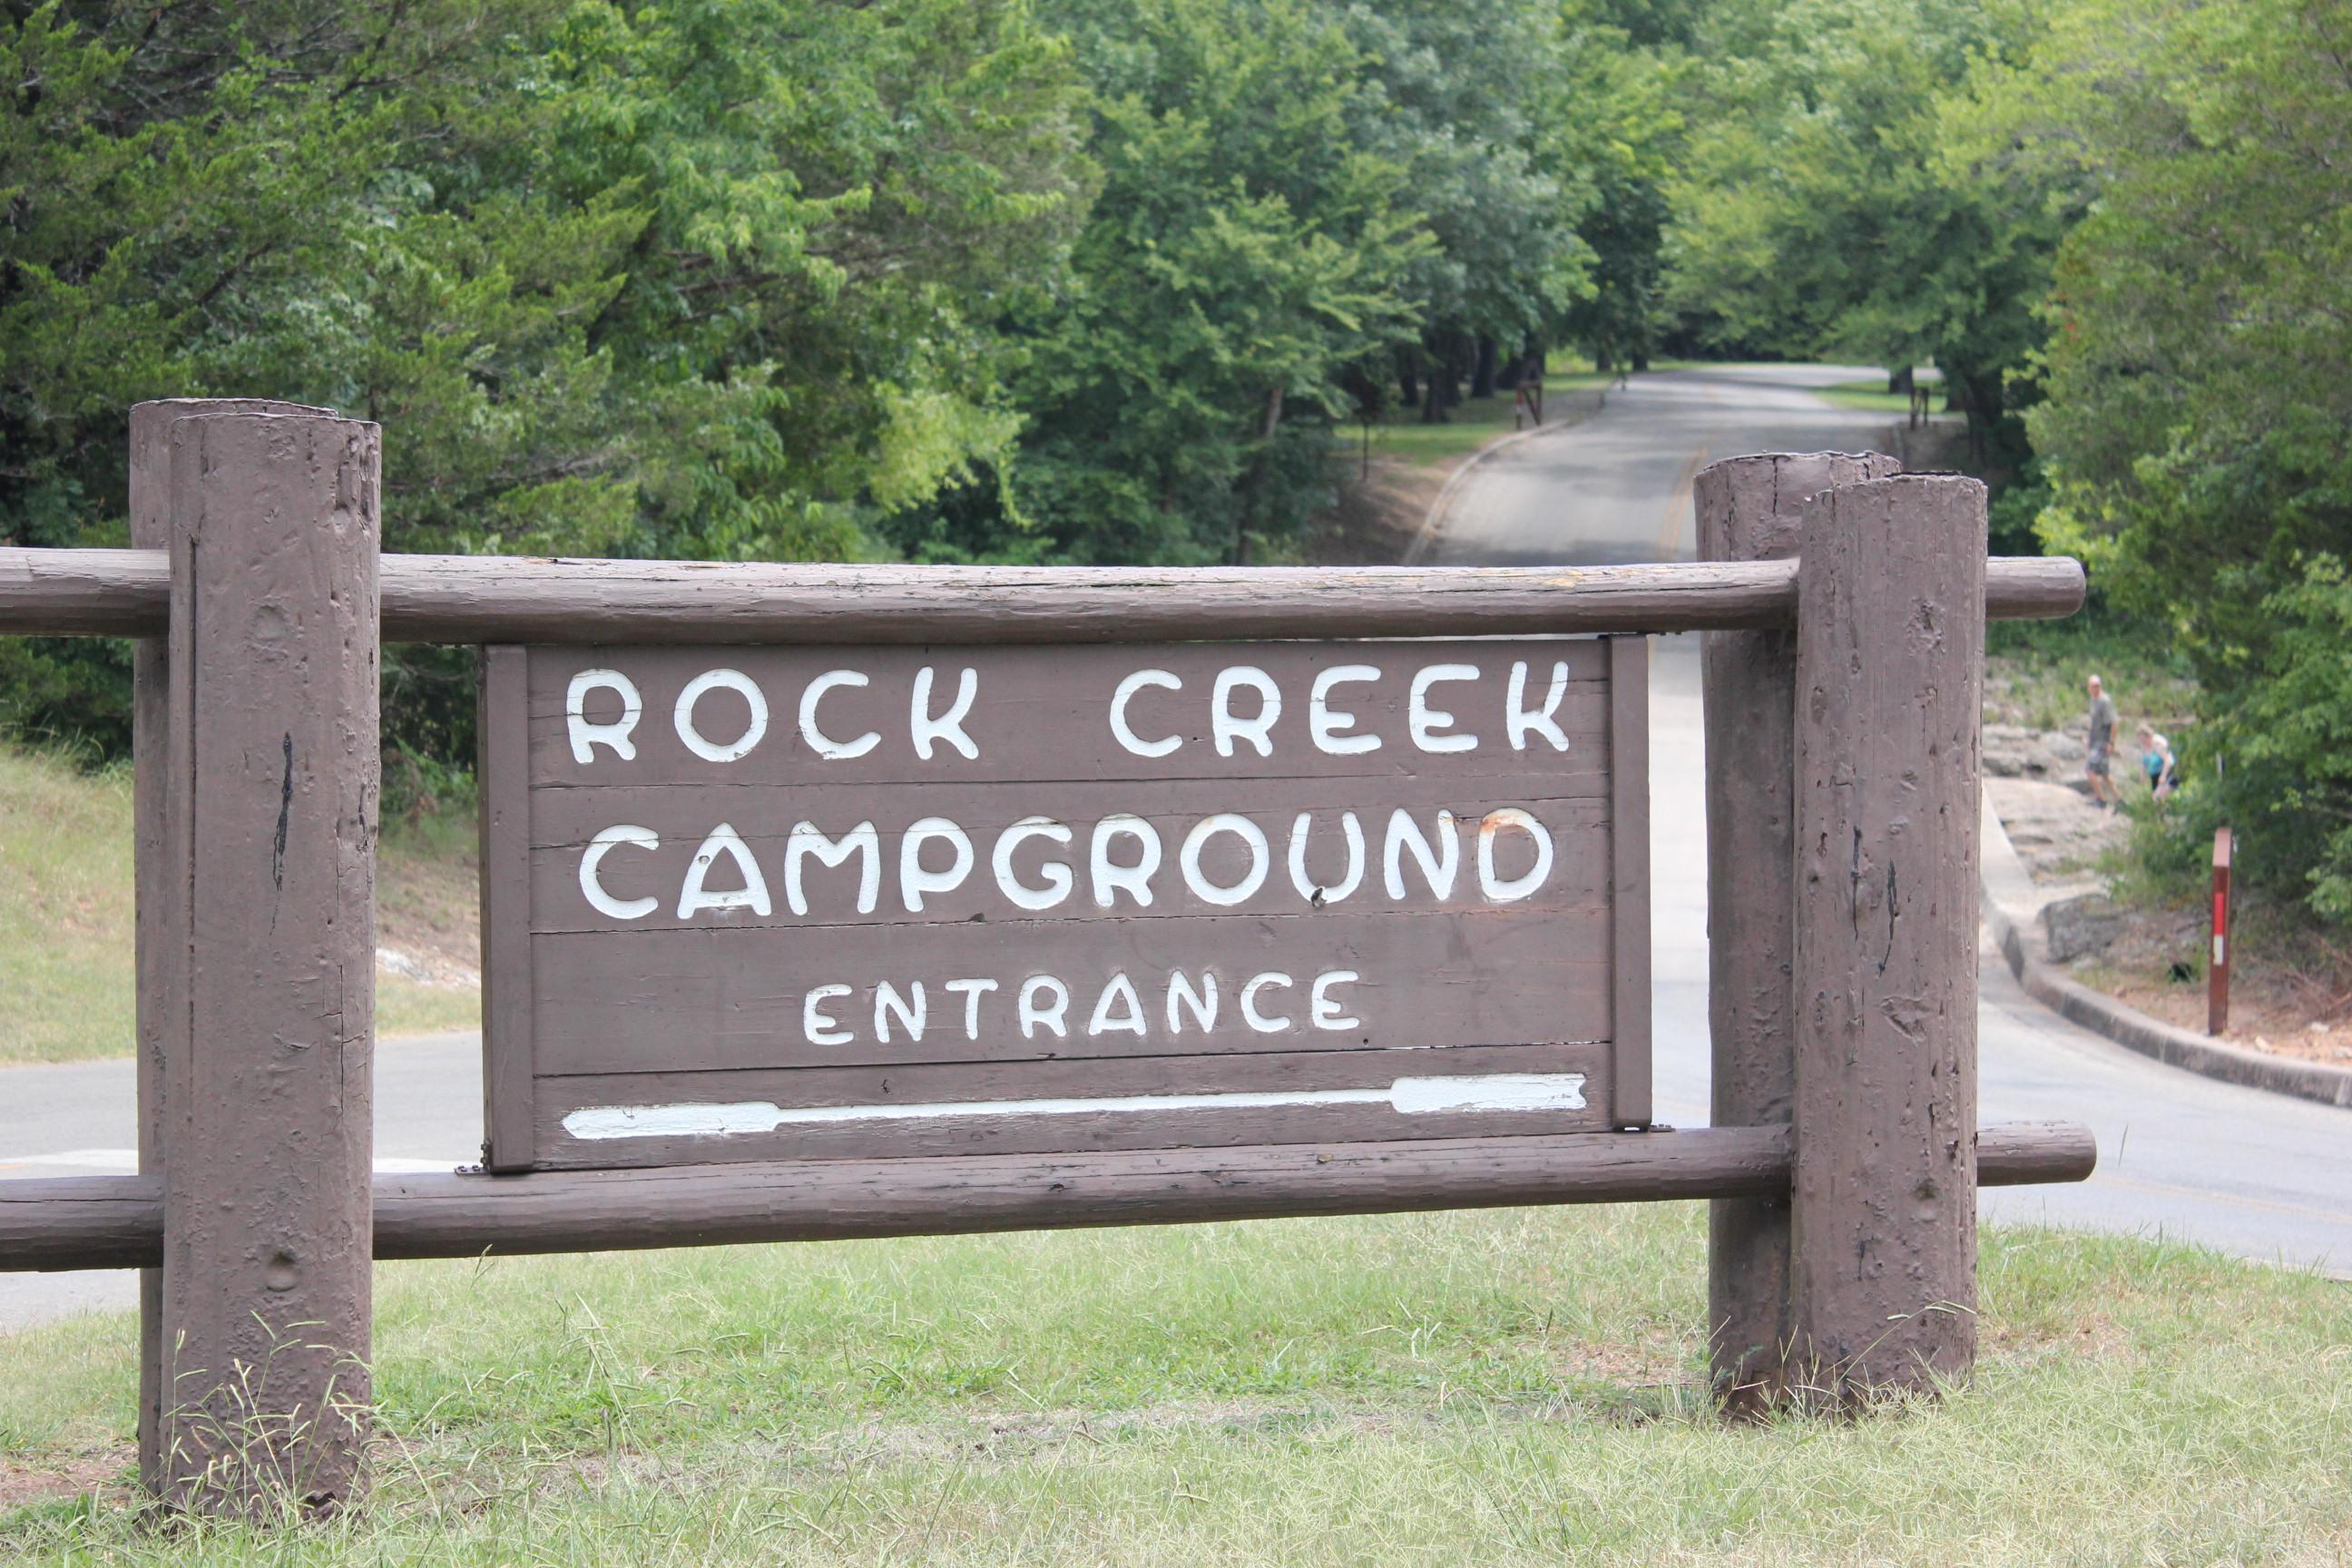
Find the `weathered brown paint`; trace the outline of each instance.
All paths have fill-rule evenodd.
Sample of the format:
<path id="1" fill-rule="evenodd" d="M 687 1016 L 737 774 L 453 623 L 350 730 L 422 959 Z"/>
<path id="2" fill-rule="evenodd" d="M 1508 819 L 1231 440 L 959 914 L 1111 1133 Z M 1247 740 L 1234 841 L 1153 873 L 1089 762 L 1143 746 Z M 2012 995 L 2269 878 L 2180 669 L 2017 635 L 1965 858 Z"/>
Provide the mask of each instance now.
<path id="1" fill-rule="evenodd" d="M 133 647 L 133 796 L 138 1142 L 141 1170 L 160 1174 L 163 1167 L 163 1120 L 166 1063 L 184 1054 L 187 1025 L 186 958 L 188 950 L 187 858 L 182 837 L 186 792 L 173 789 L 167 763 L 170 726 L 168 646 L 164 637 L 141 637 Z M 128 495 L 130 538 L 139 548 L 167 553 L 172 542 L 171 427 L 179 418 L 216 414 L 319 415 L 331 412 L 298 405 L 244 399 L 175 399 L 143 402 L 131 409 Z M 140 1392 L 138 1428 L 142 1479 L 151 1488 L 160 1484 L 162 1363 L 162 1276 L 152 1268 L 142 1271 L 140 1286 Z"/>
<path id="2" fill-rule="evenodd" d="M 1967 1370 L 1976 1184 L 2082 1179 L 2095 1154 L 2080 1127 L 1973 1128 L 1975 725 L 1985 616 L 2065 615 L 2081 602 L 2073 562 L 1983 562 L 1983 492 L 1968 480 L 1878 481 L 1831 491 L 1812 507 L 1808 558 L 1595 571 L 1117 574 L 388 559 L 378 620 L 375 427 L 282 404 L 148 405 L 134 419 L 133 541 L 132 552 L 0 552 L 0 632 L 172 634 L 139 654 L 142 1175 L 0 1187 L 0 1268 L 163 1267 L 147 1303 L 177 1388 L 142 1392 L 144 1473 L 183 1503 L 330 1507 L 354 1492 L 365 1418 L 369 1258 L 1682 1196 L 1795 1200 L 1792 1335 L 1818 1385 L 1844 1396 Z M 575 1027 L 489 1063 L 490 1124 L 528 1155 L 564 1164 L 567 1110 L 705 1089 L 802 1109 L 1100 1094 L 1336 1092 L 1346 1105 L 1310 1131 L 1278 1105 L 1186 1107 L 1159 1124 L 1181 1148 L 1145 1148 L 1123 1113 L 1087 1108 L 1051 1121 L 985 1113 L 887 1136 L 838 1121 L 740 1142 L 714 1165 L 369 1182 L 376 649 L 379 635 L 634 645 L 855 644 L 874 670 L 960 667 L 961 645 L 1140 644 L 1158 638 L 1785 628 L 1801 599 L 1794 1122 L 1608 1138 L 1586 1131 L 1648 1121 L 1645 722 L 1639 640 L 1577 651 L 1579 686 L 1559 714 L 1580 742 L 1569 766 L 1493 770 L 1466 783 L 1557 812 L 1588 858 L 1519 910 L 1207 910 L 1196 898 L 1121 924 L 1136 973 L 1192 929 L 1249 929 L 1261 955 L 1309 928 L 1386 952 L 1402 920 L 1453 921 L 1459 941 L 1412 948 L 1432 1005 L 1377 1033 L 1267 1052 L 1213 1030 L 1176 1051 L 856 1050 L 823 1064 L 774 1064 L 724 1031 L 648 1066 L 627 1032 Z M 608 789 L 534 764 L 527 655 L 499 647 L 486 658 L 485 855 L 492 1018 L 539 1020 L 542 973 L 498 963 L 519 945 L 595 940 L 530 879 L 534 857 L 578 850 L 583 799 L 656 811 L 730 785 L 689 763 L 652 788 Z M 1428 810 L 1465 783 L 1416 758 L 1171 773 L 1068 740 L 1071 700 L 1036 704 L 1002 763 L 961 791 L 993 823 L 1019 787 L 1087 793 L 1149 785 L 1158 820 L 1216 808 L 1331 810 L 1373 787 Z M 1444 1060 L 1471 1074 L 1577 1072 L 1591 1091 L 1583 1110 L 1405 1112 L 1364 1095 Z M 1255 650 L 1261 663 L 1486 661 L 1511 645 L 1314 647 Z M 935 786 L 934 774 L 886 747 L 830 786 L 844 800 Z M 650 943 L 721 945 L 793 923 L 749 921 L 718 932 L 648 929 Z M 761 785 L 822 805 L 786 744 Z M 1203 672 L 1252 649 L 1130 649 Z M 971 912 L 1026 952 L 1055 941 L 986 906 Z M 1455 985 L 1447 965 L 1486 949 L 1511 977 Z M 1034 655 L 1036 692 L 1086 665 L 1060 646 Z M 794 942 L 870 941 L 839 921 L 793 926 Z M 1399 737 L 1394 700 L 1363 708 L 1363 731 Z M 1834 845 L 1853 833 L 1843 894 Z"/>
<path id="3" fill-rule="evenodd" d="M 1645 637 L 1609 638 L 1611 668 L 1609 727 L 1611 768 L 1610 975 L 1612 1000 L 1611 1123 L 1622 1130 L 1647 1128 L 1653 1117 L 1651 1011 L 1652 979 L 1648 698 L 1648 647 Z"/>
<path id="4" fill-rule="evenodd" d="M 1789 1128 L 1776 1125 L 1607 1136 L 1570 1135 L 1015 1156 L 994 1153 L 921 1159 L 828 1160 L 490 1176 L 465 1174 L 380 1176 L 374 1181 L 374 1250 L 381 1260 L 927 1235 L 1074 1226 L 1188 1223 L 1291 1215 L 1392 1212 L 1492 1205 L 1700 1199 L 1786 1192 L 1790 1165 Z M 162 1183 L 151 1177 L 120 1175 L 0 1182 L 0 1269 L 52 1270 L 142 1266 L 161 1256 Z M 1983 1128 L 1979 1141 L 1980 1184 L 1990 1186 L 2081 1181 L 2095 1168 L 2095 1148 L 2088 1128 L 2068 1123 L 2010 1123 Z"/>
<path id="5" fill-rule="evenodd" d="M 1792 562 L 1710 563 L 1580 568 L 1171 569 L 862 567 L 391 555 L 382 563 L 383 634 L 394 642 L 680 645 L 871 643 L 913 645 L 1106 643 L 1223 638 L 1605 634 L 1790 626 L 1798 616 L 1797 569 Z M 0 635 L 157 635 L 169 596 L 169 564 L 160 552 L 26 549 L 0 547 Z M 1988 568 L 1988 614 L 1998 619 L 2060 618 L 2080 609 L 2086 585 L 2080 563 L 2064 558 L 1998 558 Z"/>
<path id="6" fill-rule="evenodd" d="M 492 1169 L 997 1149 L 1014 1152 L 1584 1130 L 1648 1121 L 1646 677 L 1640 638 L 909 650 L 889 647 L 490 649 L 485 663 L 486 925 Z M 574 1137 L 566 1119 L 602 1108 L 768 1104 L 784 1110 L 1299 1091 L 1365 1093 L 1430 1077 L 1573 1072 L 1584 1078 L 1584 1108 L 1444 1114 L 1368 1104 L 960 1115 L 688 1136 Z M 1267 840 L 1264 882 L 1237 903 L 1211 902 L 1180 875 L 1181 845 L 1192 825 L 1223 814 L 1248 818 Z M 1086 883 L 1091 826 L 1116 816 L 1149 824 L 1163 847 L 1150 905 L 1095 906 Z M 678 909 L 689 863 L 722 823 L 762 870 L 770 910 Z M 1001 890 L 989 861 L 999 834 L 1033 816 L 1068 826 L 1073 844 L 1020 855 L 1025 879 L 1066 864 L 1077 886 L 1052 910 L 1024 909 Z M 944 816 L 970 836 L 977 863 L 962 885 L 907 909 L 897 873 L 912 824 Z M 836 839 L 864 823 L 876 832 L 881 898 L 867 910 L 850 899 L 859 867 L 803 862 L 807 907 L 792 910 L 785 849 L 801 821 Z M 1448 809 L 1458 867 L 1450 896 L 1437 899 L 1408 857 L 1403 901 L 1381 887 L 1390 813 L 1402 808 L 1425 831 Z M 1220 671 L 1260 671 L 1281 696 L 1263 741 L 1215 745 L 1210 716 Z M 1493 904 L 1477 896 L 1481 859 L 1506 880 L 1534 868 L 1533 845 L 1515 829 L 1482 841 L 1481 818 L 1507 807 L 1532 813 L 1551 837 L 1551 871 L 1531 897 Z M 605 896 L 656 902 L 625 920 L 594 907 L 583 882 L 583 856 L 598 833 L 624 825 L 660 839 L 600 863 Z M 1417 673 L 1439 665 L 1476 672 L 1433 689 L 1444 737 L 1475 737 L 1471 752 L 1423 747 L 1412 732 L 1407 699 Z M 1351 752 L 1318 747 L 1309 721 L 1316 678 L 1341 665 L 1378 670 L 1332 693 Z M 1060 978 L 1071 993 L 1066 1028 L 1014 1029 L 1015 994 L 1035 975 Z M 956 744 L 915 745 L 909 724 L 922 681 L 926 716 L 949 710 L 970 669 L 974 695 Z M 712 669 L 757 689 L 766 729 L 740 756 L 698 755 L 676 715 L 724 750 L 755 729 L 752 700 L 724 684 L 688 700 Z M 1087 1011 L 1118 977 L 1135 989 L 1142 1028 L 1087 1032 Z M 1170 1024 L 1177 973 L 1220 991 L 1216 1021 Z M 572 743 L 572 693 L 587 723 L 613 724 L 626 711 L 618 677 L 642 713 L 625 742 Z M 1266 972 L 1292 977 L 1268 994 L 1279 1029 L 1250 1026 L 1239 1007 L 1244 982 Z M 1249 862 L 1237 837 L 1223 834 L 1201 856 L 1213 883 L 1235 887 Z M 1314 978 L 1344 972 L 1346 1029 L 1311 1024 Z M 1521 709 L 1546 712 L 1567 745 L 1510 730 L 1508 691 L 1522 664 Z M 1312 816 L 1307 870 L 1327 879 L 1308 898 L 1292 879 L 1287 837 L 1300 815 Z M 924 1025 L 882 1032 L 882 985 L 902 999 L 922 987 Z M 1117 738 L 1110 718 L 1122 682 L 1156 671 L 1122 710 L 1150 756 Z M 835 742 L 875 736 L 858 754 L 829 757 L 802 730 L 805 710 Z M 824 985 L 846 986 L 823 1007 L 837 1041 L 813 1037 L 810 997 Z M 1349 891 L 1341 814 L 1356 815 L 1364 851 Z M 993 983 L 978 1003 L 946 989 L 961 977 Z M 1255 718 L 1263 694 L 1247 685 L 1231 707 Z M 731 864 L 710 885 L 743 886 Z M 527 711 L 527 757 L 511 734 Z"/>
<path id="7" fill-rule="evenodd" d="M 1795 932 L 1796 1073 L 1791 1296 L 1794 1355 L 1807 1391 L 1845 1404 L 1885 1389 L 1925 1391 L 1969 1371 L 1975 1349 L 1977 917 L 1986 506 L 1982 485 L 1956 476 L 1915 476 L 1838 487 L 1817 496 L 1803 514 L 1803 620 L 1800 627 Z"/>
<path id="8" fill-rule="evenodd" d="M 499 1172 L 528 1168 L 537 1153 L 530 1106 L 536 1063 L 533 964 L 498 961 L 504 955 L 530 951 L 532 847 L 537 843 L 531 820 L 525 650 L 509 645 L 483 648 L 477 708 L 479 870 L 484 1032 L 484 1161 Z"/>
<path id="9" fill-rule="evenodd" d="M 1702 652 L 1707 836 L 1712 1123 L 1719 1127 L 1786 1123 L 1791 1117 L 1795 1074 L 1790 987 L 1793 908 L 1796 637 L 1790 629 L 1706 633 Z M 1717 1394 L 1737 1409 L 1757 1411 L 1778 1398 L 1788 1341 L 1789 1205 L 1784 1193 L 1716 1200 L 1711 1206 L 1708 1258 L 1710 1361 Z M 1745 562 L 1795 559 L 1805 503 L 1830 486 L 1892 476 L 1900 467 L 1889 457 L 1822 453 L 1759 455 L 1734 458 L 1704 468 L 1693 484 L 1699 552 L 1709 561 Z"/>
<path id="10" fill-rule="evenodd" d="M 163 1274 L 160 1490 L 181 1505 L 247 1509 L 278 1498 L 312 1509 L 334 1507 L 356 1488 L 366 1428 L 373 969 L 373 872 L 377 782 L 378 431 L 373 425 L 323 416 L 234 413 L 179 418 L 169 425 L 173 581 L 166 786 L 186 826 L 171 836 L 184 906 L 186 1031 L 167 1033 L 162 1132 L 166 1184 Z"/>

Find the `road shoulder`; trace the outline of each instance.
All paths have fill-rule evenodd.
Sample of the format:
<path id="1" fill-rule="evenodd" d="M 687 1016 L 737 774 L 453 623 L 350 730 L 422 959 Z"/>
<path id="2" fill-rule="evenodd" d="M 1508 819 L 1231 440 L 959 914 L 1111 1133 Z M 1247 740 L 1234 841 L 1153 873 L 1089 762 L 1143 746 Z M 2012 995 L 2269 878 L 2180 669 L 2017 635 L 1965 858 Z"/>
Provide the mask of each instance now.
<path id="1" fill-rule="evenodd" d="M 2010 970 L 2031 996 L 2060 1016 L 2130 1049 L 2169 1065 L 2224 1081 L 2352 1109 L 2352 1069 L 2261 1054 L 2198 1035 L 2154 1018 L 2077 983 L 2049 960 L 2040 917 L 2045 896 L 2035 887 L 1989 798 L 1983 798 L 1981 889 L 1984 917 Z"/>

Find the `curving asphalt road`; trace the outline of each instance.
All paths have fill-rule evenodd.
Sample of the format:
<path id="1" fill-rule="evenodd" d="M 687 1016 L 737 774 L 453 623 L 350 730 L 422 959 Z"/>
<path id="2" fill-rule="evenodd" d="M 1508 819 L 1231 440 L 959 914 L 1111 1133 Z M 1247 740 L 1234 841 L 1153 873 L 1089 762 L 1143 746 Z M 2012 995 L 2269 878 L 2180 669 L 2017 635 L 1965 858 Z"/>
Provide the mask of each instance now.
<path id="1" fill-rule="evenodd" d="M 1988 945 L 1980 962 L 1979 1097 L 1982 1120 L 2067 1119 L 2087 1122 L 2098 1135 L 2100 1170 L 2086 1184 L 1987 1193 L 1987 1217 L 2084 1226 L 2189 1240 L 2254 1258 L 2352 1277 L 2352 1111 L 2218 1082 L 2138 1056 L 2061 1019 L 2027 996 Z M 1431 559 L 1451 564 L 1597 564 L 1694 556 L 1691 480 L 1703 466 L 1723 458 L 1763 450 L 1867 449 L 1880 444 L 1886 416 L 1835 409 L 1808 389 L 1882 375 L 1865 366 L 1718 367 L 1639 376 L 1591 419 L 1505 447 L 1458 487 Z M 1653 663 L 1654 962 L 1658 1115 L 1682 1125 L 1708 1119 L 1703 753 L 1696 638 L 1659 638 Z"/>
<path id="2" fill-rule="evenodd" d="M 2165 1236 L 2286 1264 L 2352 1275 L 2352 1112 L 2226 1085 L 2151 1062 L 2062 1021 L 2026 997 L 1987 950 L 1980 1016 L 1980 1101 L 1984 1119 L 2071 1118 L 2096 1130 L 2100 1173 L 2083 1185 L 1987 1194 L 1987 1215 Z M 1461 487 L 1432 559 L 1454 563 L 1580 564 L 1689 557 L 1693 552 L 1690 480 L 1710 460 L 1756 450 L 1863 449 L 1876 443 L 1884 419 L 1834 409 L 1807 389 L 1875 374 L 1861 367 L 1721 367 L 1640 376 L 1589 421 L 1521 441 L 1479 467 Z M 1660 638 L 1653 673 L 1654 917 L 1657 1099 L 1661 1119 L 1688 1126 L 1706 1121 L 1705 842 L 1697 643 L 1691 637 Z M 132 1064 L 121 1061 L 0 1069 L 0 1179 L 131 1170 L 134 1140 Z M 377 1058 L 378 1164 L 385 1170 L 440 1169 L 475 1159 L 480 1136 L 479 1042 L 473 1035 L 383 1043 Z M 67 1312 L 133 1304 L 133 1275 L 0 1275 L 0 1331 Z"/>

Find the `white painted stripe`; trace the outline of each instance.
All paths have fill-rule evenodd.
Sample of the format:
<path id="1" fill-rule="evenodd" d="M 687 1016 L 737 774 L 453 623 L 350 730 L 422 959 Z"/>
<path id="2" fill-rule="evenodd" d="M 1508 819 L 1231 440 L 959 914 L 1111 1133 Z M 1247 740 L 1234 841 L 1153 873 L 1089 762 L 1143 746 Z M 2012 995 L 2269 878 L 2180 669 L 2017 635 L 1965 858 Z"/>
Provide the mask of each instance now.
<path id="1" fill-rule="evenodd" d="M 1570 1110 L 1585 1109 L 1585 1075 L 1570 1073 L 1401 1078 L 1386 1088 L 1300 1091 L 1252 1091 L 784 1109 L 767 1101 L 580 1108 L 565 1117 L 563 1126 L 573 1138 L 585 1140 L 660 1137 L 697 1137 L 763 1132 L 792 1126 L 983 1116 L 1035 1116 L 1382 1105 L 1407 1115 L 1465 1112 Z"/>
<path id="2" fill-rule="evenodd" d="M 138 1153 L 132 1149 L 86 1149 L 37 1155 L 0 1156 L 0 1171 L 27 1168 L 65 1168 L 112 1173 L 132 1173 L 138 1171 Z M 379 1157 L 373 1162 L 373 1170 L 379 1174 L 411 1174 L 441 1173 L 452 1171 L 464 1162 L 452 1159 L 431 1160 L 398 1157 Z"/>

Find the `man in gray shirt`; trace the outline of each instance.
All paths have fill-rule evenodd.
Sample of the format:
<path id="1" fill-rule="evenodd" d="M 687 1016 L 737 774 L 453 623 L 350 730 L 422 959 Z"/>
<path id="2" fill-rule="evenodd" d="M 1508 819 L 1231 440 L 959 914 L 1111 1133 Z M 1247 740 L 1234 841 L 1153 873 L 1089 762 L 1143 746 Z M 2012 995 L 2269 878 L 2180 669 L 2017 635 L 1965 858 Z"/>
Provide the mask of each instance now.
<path id="1" fill-rule="evenodd" d="M 2113 702 L 2105 693 L 2101 677 L 2094 673 L 2087 679 L 2089 700 L 2086 775 L 2094 802 L 2107 810 L 2118 805 L 2121 795 L 2112 778 L 2111 755 L 2117 712 Z"/>

